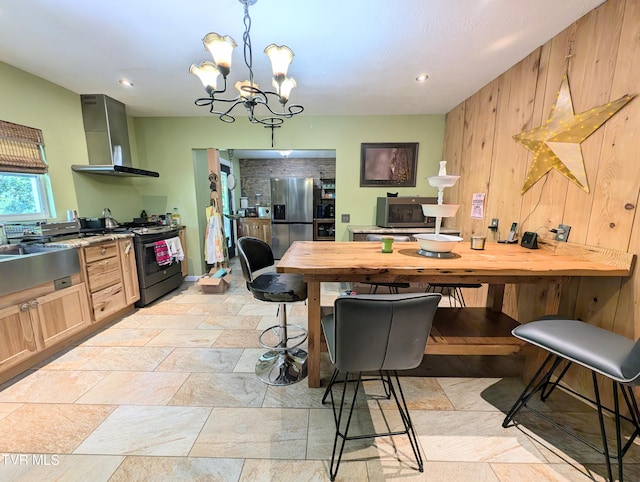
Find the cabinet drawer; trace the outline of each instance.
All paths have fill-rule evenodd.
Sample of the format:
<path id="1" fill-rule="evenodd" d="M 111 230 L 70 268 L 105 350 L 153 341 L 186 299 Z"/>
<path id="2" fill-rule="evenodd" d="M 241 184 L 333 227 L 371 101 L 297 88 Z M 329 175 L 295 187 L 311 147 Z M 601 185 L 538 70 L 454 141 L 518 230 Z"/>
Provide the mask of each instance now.
<path id="1" fill-rule="evenodd" d="M 98 321 L 116 312 L 124 307 L 126 303 L 122 284 L 118 283 L 108 287 L 92 294 L 91 296 L 95 322 Z"/>
<path id="2" fill-rule="evenodd" d="M 114 284 L 121 282 L 121 276 L 119 260 L 117 257 L 113 257 L 94 262 L 87 266 L 87 274 L 89 285 L 89 290 L 93 293 Z"/>
<path id="3" fill-rule="evenodd" d="M 98 245 L 86 247 L 84 248 L 85 258 L 87 263 L 89 263 L 100 260 L 108 258 L 117 256 L 118 251 L 116 241 L 104 243 Z"/>

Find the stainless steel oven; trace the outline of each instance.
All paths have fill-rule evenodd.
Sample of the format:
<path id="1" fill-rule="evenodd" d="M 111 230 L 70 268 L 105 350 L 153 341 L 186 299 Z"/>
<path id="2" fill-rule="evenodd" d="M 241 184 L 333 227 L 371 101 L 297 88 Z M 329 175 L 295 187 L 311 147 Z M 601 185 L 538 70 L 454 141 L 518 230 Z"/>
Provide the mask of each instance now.
<path id="1" fill-rule="evenodd" d="M 135 233 L 134 244 L 139 285 L 141 297 L 136 306 L 145 306 L 180 286 L 183 281 L 180 261 L 174 261 L 170 264 L 160 266 L 156 260 L 155 247 L 156 242 L 178 236 L 178 229 L 164 228 L 140 228 L 131 230 Z"/>

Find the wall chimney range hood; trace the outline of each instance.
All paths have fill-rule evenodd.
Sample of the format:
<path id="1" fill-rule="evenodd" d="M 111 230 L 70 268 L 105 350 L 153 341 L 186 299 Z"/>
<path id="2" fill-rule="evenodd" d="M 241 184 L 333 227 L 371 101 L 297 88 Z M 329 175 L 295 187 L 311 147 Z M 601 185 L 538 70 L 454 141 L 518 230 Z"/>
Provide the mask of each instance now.
<path id="1" fill-rule="evenodd" d="M 160 177 L 158 172 L 135 168 L 132 165 L 125 108 L 124 104 L 103 94 L 81 95 L 81 101 L 84 125 L 89 161 L 89 165 L 71 165 L 73 171 L 84 173 L 128 177 Z"/>

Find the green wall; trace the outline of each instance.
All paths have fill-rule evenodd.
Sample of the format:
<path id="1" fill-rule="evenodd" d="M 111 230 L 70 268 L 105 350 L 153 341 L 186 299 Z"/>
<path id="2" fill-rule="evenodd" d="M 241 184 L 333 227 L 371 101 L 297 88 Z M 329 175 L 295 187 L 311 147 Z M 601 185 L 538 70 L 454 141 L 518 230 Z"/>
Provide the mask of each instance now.
<path id="1" fill-rule="evenodd" d="M 336 149 L 336 241 L 348 241 L 347 224 L 375 224 L 375 205 L 377 196 L 386 196 L 387 188 L 359 188 L 360 158 L 360 144 L 364 142 L 419 142 L 419 155 L 416 188 L 392 188 L 401 195 L 414 195 L 435 196 L 438 192 L 427 184 L 426 177 L 437 173 L 442 154 L 444 131 L 444 115 L 404 116 L 359 116 L 317 117 L 304 115 L 288 120 L 275 134 L 275 149 Z M 135 118 L 135 131 L 140 155 L 162 176 L 153 185 L 154 190 L 165 193 L 172 203 L 180 207 L 183 221 L 187 228 L 189 257 L 201 251 L 197 230 L 197 210 L 202 208 L 195 203 L 192 149 L 216 148 L 221 149 L 271 149 L 270 131 L 249 123 L 241 117 L 233 124 L 225 124 L 213 117 L 189 118 Z M 340 223 L 341 214 L 351 214 L 350 223 Z M 205 178 L 196 182 L 208 182 Z"/>
<path id="2" fill-rule="evenodd" d="M 189 271 L 192 275 L 201 274 L 202 243 L 198 227 L 198 214 L 202 209 L 196 195 L 196 186 L 209 181 L 193 166 L 198 162 L 192 151 L 196 149 L 271 149 L 271 131 L 249 123 L 240 115 L 234 124 L 224 124 L 214 117 L 172 118 L 130 118 L 129 128 L 135 166 L 158 171 L 161 178 L 116 178 L 71 172 L 71 164 L 88 164 L 79 95 L 0 61 L 0 119 L 42 129 L 45 141 L 54 199 L 59 218 L 65 217 L 65 209 L 77 209 L 81 216 L 99 216 L 104 207 L 109 207 L 117 220 L 124 221 L 137 217 L 143 208 L 150 214 L 166 212 L 177 207 L 187 228 Z M 442 154 L 445 122 L 445 115 L 403 116 L 355 116 L 321 117 L 303 114 L 286 122 L 283 127 L 275 131 L 275 149 L 336 149 L 336 213 L 338 220 L 336 227 L 336 240 L 348 240 L 347 223 L 340 223 L 340 214 L 351 214 L 350 224 L 374 224 L 376 197 L 386 195 L 387 188 L 359 188 L 360 144 L 364 142 L 419 142 L 419 156 L 416 188 L 392 188 L 402 195 L 437 195 L 428 184 L 425 177 L 436 174 Z"/>

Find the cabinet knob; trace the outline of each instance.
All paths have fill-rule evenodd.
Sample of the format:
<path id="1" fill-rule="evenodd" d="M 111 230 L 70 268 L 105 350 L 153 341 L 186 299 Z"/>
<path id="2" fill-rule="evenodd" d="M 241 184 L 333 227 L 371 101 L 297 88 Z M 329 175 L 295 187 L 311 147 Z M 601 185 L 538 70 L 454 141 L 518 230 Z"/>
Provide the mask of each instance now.
<path id="1" fill-rule="evenodd" d="M 126 255 L 128 255 L 131 249 L 131 242 L 129 241 L 127 241 L 124 253 Z"/>
<path id="2" fill-rule="evenodd" d="M 103 255 L 106 254 L 107 250 L 104 246 L 101 250 L 101 254 Z"/>
<path id="3" fill-rule="evenodd" d="M 29 307 L 29 305 L 28 303 L 24 303 L 20 306 L 20 310 L 24 312 L 24 311 L 28 311 Z"/>
<path id="4" fill-rule="evenodd" d="M 36 308 L 39 304 L 40 303 L 36 300 L 32 300 L 29 304 L 31 308 Z"/>

